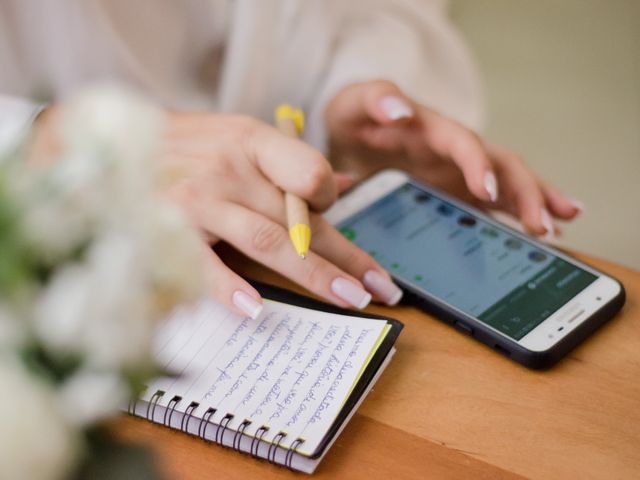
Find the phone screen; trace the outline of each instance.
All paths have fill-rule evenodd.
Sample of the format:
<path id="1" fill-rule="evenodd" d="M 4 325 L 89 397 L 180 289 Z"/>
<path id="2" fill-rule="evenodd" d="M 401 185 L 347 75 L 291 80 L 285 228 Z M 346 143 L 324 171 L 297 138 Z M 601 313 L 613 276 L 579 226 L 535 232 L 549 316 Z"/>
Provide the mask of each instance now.
<path id="1" fill-rule="evenodd" d="M 373 256 L 380 264 L 395 276 L 427 292 L 459 310 L 489 325 L 517 341 L 597 279 L 596 275 L 564 260 L 509 232 L 483 220 L 411 184 L 407 183 L 337 225 L 342 234 Z"/>

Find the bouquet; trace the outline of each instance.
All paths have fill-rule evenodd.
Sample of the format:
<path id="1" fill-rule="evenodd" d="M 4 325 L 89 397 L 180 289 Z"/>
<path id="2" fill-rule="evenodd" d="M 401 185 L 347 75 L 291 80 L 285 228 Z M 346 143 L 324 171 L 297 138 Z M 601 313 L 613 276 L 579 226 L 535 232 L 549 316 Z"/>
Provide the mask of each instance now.
<path id="1" fill-rule="evenodd" d="M 152 360 L 152 340 L 157 323 L 179 304 L 194 301 L 204 293 L 200 256 L 202 241 L 180 211 L 161 196 L 166 173 L 158 168 L 163 124 L 163 114 L 130 93 L 106 86 L 84 93 L 70 103 L 61 117 L 59 136 L 62 150 L 51 158 L 32 158 L 24 142 L 0 152 L 0 378 L 3 384 L 0 399 L 0 450 L 4 458 L 0 465 L 0 478 L 14 479 L 115 478 L 114 472 L 123 465 L 103 465 L 108 461 L 146 457 L 122 454 L 127 450 L 110 437 L 104 423 L 143 390 L 145 382 L 157 372 Z M 116 449 L 119 455 L 108 455 Z"/>

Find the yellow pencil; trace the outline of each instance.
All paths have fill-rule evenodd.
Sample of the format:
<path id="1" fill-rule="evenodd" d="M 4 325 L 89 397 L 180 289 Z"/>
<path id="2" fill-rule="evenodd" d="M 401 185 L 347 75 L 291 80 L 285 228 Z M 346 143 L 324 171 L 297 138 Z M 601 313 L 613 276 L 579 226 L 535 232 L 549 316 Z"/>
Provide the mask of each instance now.
<path id="1" fill-rule="evenodd" d="M 308 205 L 304 200 L 289 192 L 285 192 L 285 204 L 290 238 L 295 249 L 298 255 L 303 259 L 308 255 L 311 239 L 311 230 L 309 220 Z M 301 110 L 292 108 L 290 105 L 283 104 L 278 107 L 275 112 L 275 119 L 278 129 L 284 133 L 292 137 L 297 137 L 302 133 L 304 126 L 304 115 Z"/>

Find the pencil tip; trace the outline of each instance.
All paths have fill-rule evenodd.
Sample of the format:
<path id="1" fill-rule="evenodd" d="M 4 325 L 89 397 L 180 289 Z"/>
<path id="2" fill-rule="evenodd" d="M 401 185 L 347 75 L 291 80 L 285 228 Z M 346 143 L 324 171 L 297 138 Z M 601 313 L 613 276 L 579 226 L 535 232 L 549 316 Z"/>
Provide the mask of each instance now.
<path id="1" fill-rule="evenodd" d="M 299 257 L 304 258 L 308 255 L 309 251 L 310 240 L 311 234 L 310 227 L 305 224 L 298 223 L 289 229 L 289 233 L 295 250 Z"/>

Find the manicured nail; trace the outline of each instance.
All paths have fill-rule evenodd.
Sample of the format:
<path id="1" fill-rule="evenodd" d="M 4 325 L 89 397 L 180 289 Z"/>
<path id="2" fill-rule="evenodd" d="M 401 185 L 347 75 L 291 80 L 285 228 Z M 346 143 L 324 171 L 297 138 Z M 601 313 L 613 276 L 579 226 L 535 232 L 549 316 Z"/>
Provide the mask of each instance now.
<path id="1" fill-rule="evenodd" d="M 413 111 L 406 101 L 396 96 L 386 96 L 381 99 L 379 104 L 388 119 L 395 121 L 396 120 L 411 118 L 413 115 Z"/>
<path id="2" fill-rule="evenodd" d="M 578 212 L 578 214 L 580 214 L 584 213 L 585 209 L 584 203 L 580 201 L 574 199 L 570 199 L 570 201 L 574 207 Z"/>
<path id="3" fill-rule="evenodd" d="M 233 304 L 242 311 L 249 317 L 255 320 L 258 318 L 263 308 L 263 304 L 259 302 L 253 297 L 245 292 L 240 290 L 238 290 L 233 293 L 232 298 Z"/>
<path id="4" fill-rule="evenodd" d="M 402 297 L 403 291 L 381 273 L 374 270 L 368 270 L 363 277 L 363 282 L 367 289 L 372 292 L 388 305 L 392 306 L 397 304 Z"/>
<path id="5" fill-rule="evenodd" d="M 351 281 L 341 277 L 336 277 L 331 284 L 331 289 L 333 293 L 346 302 L 359 309 L 366 307 L 370 302 L 372 297 L 370 293 L 367 292 L 356 284 Z"/>
<path id="6" fill-rule="evenodd" d="M 543 238 L 547 240 L 552 239 L 555 234 L 555 230 L 551 216 L 546 208 L 541 208 L 541 220 L 542 224 L 546 231 L 546 232 Z"/>
<path id="7" fill-rule="evenodd" d="M 489 195 L 492 202 L 496 202 L 498 197 L 498 191 L 497 180 L 495 174 L 491 171 L 486 171 L 484 175 L 484 183 L 485 189 Z"/>

